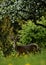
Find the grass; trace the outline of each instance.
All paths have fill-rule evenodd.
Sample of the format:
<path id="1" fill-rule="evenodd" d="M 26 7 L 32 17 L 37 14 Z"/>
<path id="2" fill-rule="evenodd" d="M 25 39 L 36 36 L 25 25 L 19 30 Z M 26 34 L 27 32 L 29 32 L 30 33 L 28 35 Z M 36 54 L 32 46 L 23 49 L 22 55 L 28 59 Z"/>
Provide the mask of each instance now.
<path id="1" fill-rule="evenodd" d="M 38 53 L 34 55 L 31 53 L 28 55 L 24 55 L 26 54 L 22 55 L 19 56 L 15 54 L 14 55 L 12 54 L 11 56 L 7 57 L 6 58 L 0 55 L 0 65 L 46 65 L 46 49 L 45 49 L 40 53 Z"/>

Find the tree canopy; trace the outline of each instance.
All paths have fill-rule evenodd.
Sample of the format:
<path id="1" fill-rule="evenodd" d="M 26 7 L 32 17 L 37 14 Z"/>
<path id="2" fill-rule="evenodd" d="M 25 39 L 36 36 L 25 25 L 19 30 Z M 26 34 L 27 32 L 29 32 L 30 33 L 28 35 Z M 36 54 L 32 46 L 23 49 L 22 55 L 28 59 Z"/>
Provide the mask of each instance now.
<path id="1" fill-rule="evenodd" d="M 46 28 L 46 26 L 45 26 L 41 24 L 37 24 L 36 20 L 40 19 L 41 16 L 45 16 L 46 14 L 46 0 L 6 0 L 0 4 L 0 20 L 3 19 L 4 16 L 8 15 L 10 18 L 13 24 L 16 20 L 17 19 L 19 19 L 17 18 L 24 20 L 29 20 L 29 19 L 33 20 L 33 21 L 36 25 L 40 25 Z"/>

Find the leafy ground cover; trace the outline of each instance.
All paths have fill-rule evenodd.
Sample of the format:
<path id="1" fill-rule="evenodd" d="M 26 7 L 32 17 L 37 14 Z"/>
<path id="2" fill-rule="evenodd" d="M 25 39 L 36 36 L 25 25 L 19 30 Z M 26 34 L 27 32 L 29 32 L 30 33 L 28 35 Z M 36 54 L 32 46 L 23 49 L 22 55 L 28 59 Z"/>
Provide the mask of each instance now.
<path id="1" fill-rule="evenodd" d="M 18 56 L 18 54 L 13 54 L 5 58 L 6 57 L 1 56 L 1 53 L 0 56 L 0 65 L 46 65 L 46 49 L 45 49 L 40 53 L 38 53 L 34 55 L 31 53 L 28 55 L 27 54 L 25 55 L 26 54 Z"/>

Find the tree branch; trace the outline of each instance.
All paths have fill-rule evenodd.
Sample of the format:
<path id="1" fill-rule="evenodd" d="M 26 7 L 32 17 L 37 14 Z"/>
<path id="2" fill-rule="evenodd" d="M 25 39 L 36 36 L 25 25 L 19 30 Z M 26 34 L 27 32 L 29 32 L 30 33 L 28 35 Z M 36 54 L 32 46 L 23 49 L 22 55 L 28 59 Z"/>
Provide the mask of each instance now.
<path id="1" fill-rule="evenodd" d="M 46 27 L 46 26 L 42 24 L 35 22 L 34 21 L 35 25 L 44 27 L 45 29 Z"/>

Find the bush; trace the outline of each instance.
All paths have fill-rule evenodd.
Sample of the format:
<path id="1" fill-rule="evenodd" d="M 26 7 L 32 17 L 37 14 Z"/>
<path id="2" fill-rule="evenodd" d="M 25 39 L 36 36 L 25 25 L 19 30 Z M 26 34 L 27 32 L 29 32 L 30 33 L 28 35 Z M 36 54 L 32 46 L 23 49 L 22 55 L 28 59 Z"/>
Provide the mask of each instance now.
<path id="1" fill-rule="evenodd" d="M 22 30 L 19 31 L 20 38 L 19 42 L 23 44 L 36 43 L 37 43 L 41 46 L 44 46 L 46 43 L 46 28 L 41 27 L 43 26 L 38 26 L 33 23 L 32 21 L 28 20 L 28 22 L 26 24 L 22 25 Z M 39 23 L 43 24 L 44 23 L 45 25 L 46 21 L 45 18 L 43 21 L 44 16 L 43 18 L 42 16 L 41 23 L 39 20 Z M 38 23 L 38 22 L 37 21 L 37 23 Z"/>

